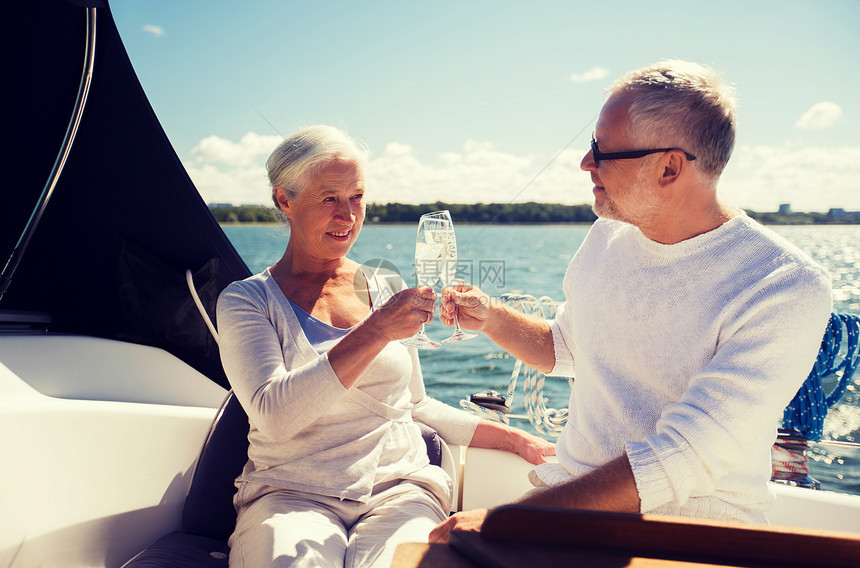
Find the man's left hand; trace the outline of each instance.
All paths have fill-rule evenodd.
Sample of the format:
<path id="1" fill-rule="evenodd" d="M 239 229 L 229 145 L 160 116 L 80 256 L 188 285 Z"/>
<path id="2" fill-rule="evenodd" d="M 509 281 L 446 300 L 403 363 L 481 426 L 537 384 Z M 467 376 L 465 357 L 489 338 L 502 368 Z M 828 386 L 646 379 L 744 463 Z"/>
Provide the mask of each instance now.
<path id="1" fill-rule="evenodd" d="M 456 513 L 440 524 L 431 531 L 429 538 L 429 543 L 448 543 L 451 530 L 462 530 L 466 531 L 479 532 L 484 521 L 488 513 L 488 509 L 478 509 Z"/>

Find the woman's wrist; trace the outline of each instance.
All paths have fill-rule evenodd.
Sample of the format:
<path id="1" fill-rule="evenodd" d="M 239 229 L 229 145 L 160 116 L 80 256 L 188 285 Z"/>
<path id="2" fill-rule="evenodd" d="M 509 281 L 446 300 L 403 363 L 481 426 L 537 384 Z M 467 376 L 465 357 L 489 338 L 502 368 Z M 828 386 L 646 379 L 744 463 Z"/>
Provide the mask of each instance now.
<path id="1" fill-rule="evenodd" d="M 481 419 L 476 430 L 472 445 L 484 448 L 502 450 L 515 453 L 516 446 L 515 441 L 516 435 L 512 428 L 506 425 L 485 419 Z"/>
<path id="2" fill-rule="evenodd" d="M 379 311 L 373 312 L 365 319 L 356 326 L 353 331 L 363 342 L 367 342 L 367 347 L 379 346 L 383 347 L 393 340 L 386 333 L 386 326 Z"/>

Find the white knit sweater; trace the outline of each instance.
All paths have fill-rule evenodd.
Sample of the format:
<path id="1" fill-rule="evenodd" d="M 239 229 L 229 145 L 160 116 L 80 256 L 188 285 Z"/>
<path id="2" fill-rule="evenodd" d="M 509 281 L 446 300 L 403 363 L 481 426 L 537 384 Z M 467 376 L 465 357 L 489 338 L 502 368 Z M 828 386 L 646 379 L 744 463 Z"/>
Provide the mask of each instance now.
<path id="1" fill-rule="evenodd" d="M 541 465 L 536 472 L 549 486 L 577 477 L 627 451 L 644 512 L 763 522 L 773 500 L 766 484 L 770 477 L 770 450 L 782 412 L 812 368 L 831 309 L 830 279 L 823 269 L 787 241 L 742 214 L 714 230 L 671 246 L 650 241 L 633 225 L 600 218 L 569 265 L 564 281 L 565 302 L 551 326 L 556 352 L 554 375 L 576 376 L 570 400 L 571 417 L 558 442 L 559 465 Z"/>

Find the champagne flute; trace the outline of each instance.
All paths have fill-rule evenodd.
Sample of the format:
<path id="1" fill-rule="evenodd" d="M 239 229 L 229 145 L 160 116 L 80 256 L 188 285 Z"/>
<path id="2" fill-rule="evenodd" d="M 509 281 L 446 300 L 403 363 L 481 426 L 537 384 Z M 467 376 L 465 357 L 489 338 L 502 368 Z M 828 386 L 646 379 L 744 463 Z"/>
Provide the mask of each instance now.
<path id="1" fill-rule="evenodd" d="M 450 217 L 446 212 L 435 212 L 422 215 L 419 221 L 415 252 L 415 268 L 418 286 L 433 286 L 439 279 L 445 264 L 446 241 L 449 235 Z M 423 322 L 419 331 L 413 337 L 401 341 L 402 343 L 422 349 L 440 349 L 441 344 L 429 338 L 425 332 L 425 326 Z"/>
<path id="2" fill-rule="evenodd" d="M 444 267 L 441 276 L 443 284 L 447 287 L 452 287 L 456 281 L 457 263 L 458 254 L 455 233 L 450 214 L 447 210 L 442 212 L 447 221 L 446 230 L 448 234 L 445 240 L 446 245 L 445 252 Z M 478 334 L 464 332 L 460 327 L 458 317 L 458 308 L 455 307 L 454 314 L 455 330 L 452 336 L 442 340 L 442 343 L 447 343 L 465 340 L 473 338 Z"/>

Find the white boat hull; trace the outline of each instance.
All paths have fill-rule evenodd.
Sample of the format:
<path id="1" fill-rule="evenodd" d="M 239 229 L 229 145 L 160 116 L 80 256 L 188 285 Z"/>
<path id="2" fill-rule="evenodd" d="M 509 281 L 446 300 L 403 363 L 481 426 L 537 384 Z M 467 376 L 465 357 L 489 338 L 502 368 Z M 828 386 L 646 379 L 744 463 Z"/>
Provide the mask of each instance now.
<path id="1" fill-rule="evenodd" d="M 225 391 L 181 361 L 159 349 L 96 338 L 69 336 L 0 336 L 0 344 L 0 532 L 0 566 L 119 566 L 163 534 L 178 529 L 193 467 Z"/>
<path id="2" fill-rule="evenodd" d="M 0 566 L 119 567 L 140 550 L 181 525 L 181 512 L 196 460 L 209 431 L 210 423 L 227 392 L 187 365 L 160 349 L 89 337 L 53 335 L 1 335 L 0 344 L 0 500 Z M 447 467 L 458 475 L 457 509 L 487 508 L 511 502 L 532 488 L 526 476 L 532 466 L 517 456 L 505 452 L 451 446 Z M 860 531 L 860 497 L 773 484 L 777 506 L 769 516 L 772 524 L 825 530 Z"/>

